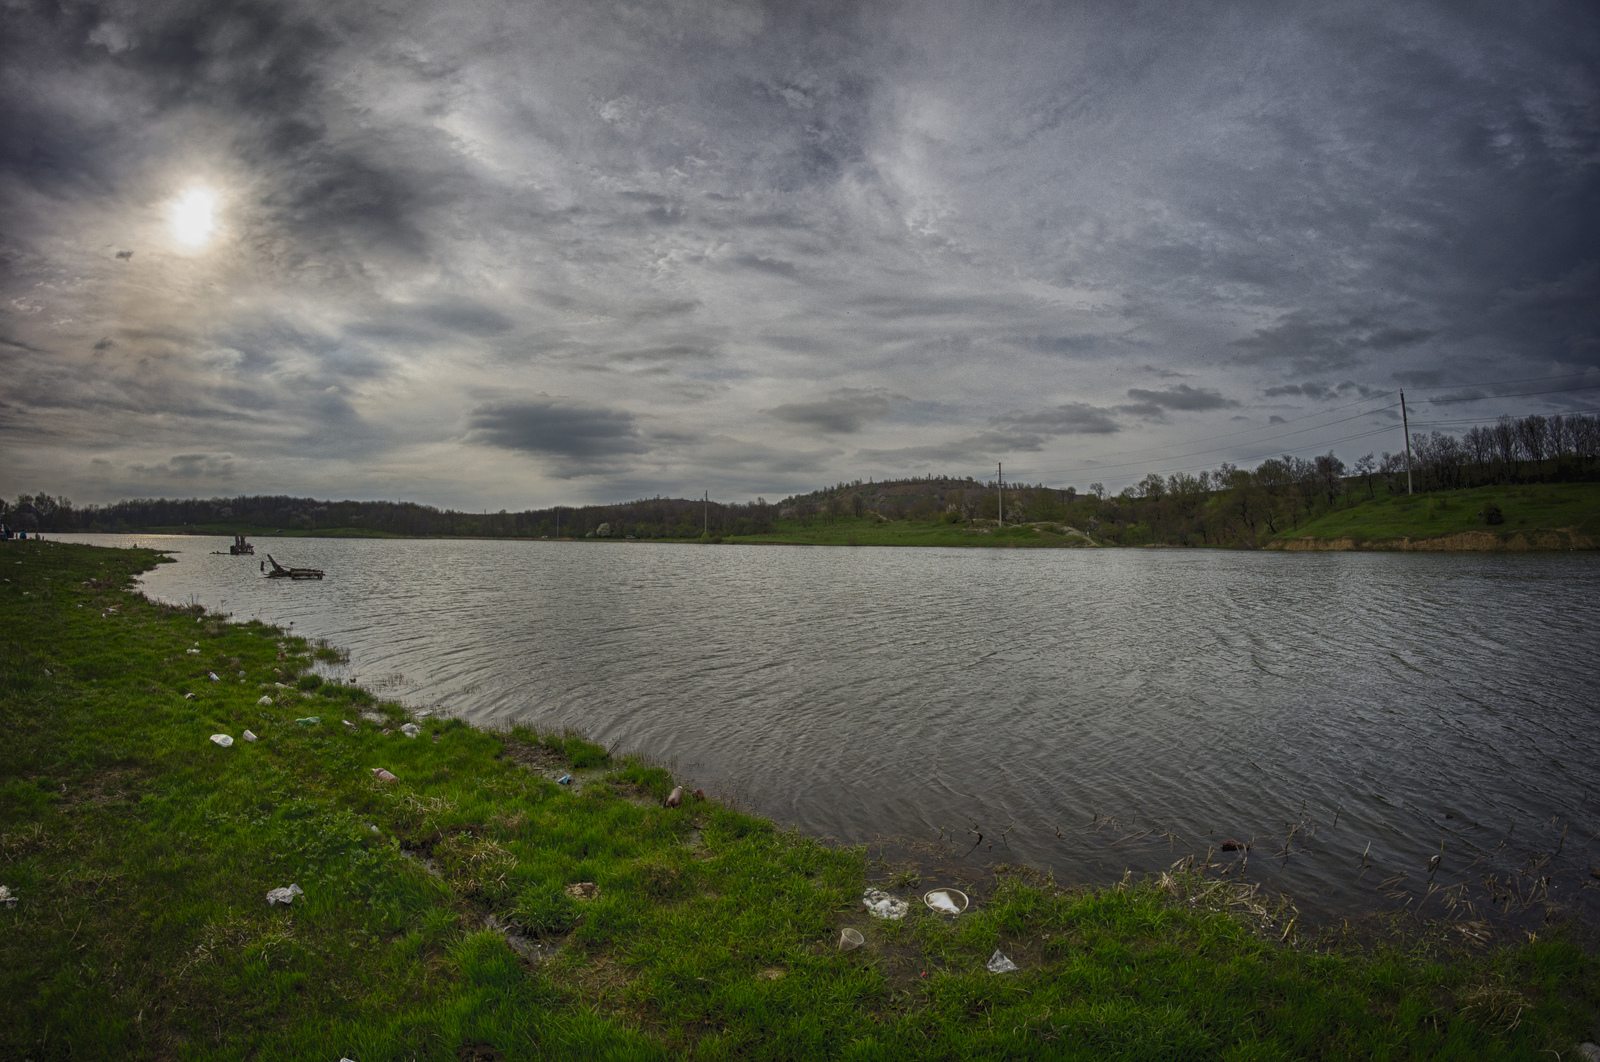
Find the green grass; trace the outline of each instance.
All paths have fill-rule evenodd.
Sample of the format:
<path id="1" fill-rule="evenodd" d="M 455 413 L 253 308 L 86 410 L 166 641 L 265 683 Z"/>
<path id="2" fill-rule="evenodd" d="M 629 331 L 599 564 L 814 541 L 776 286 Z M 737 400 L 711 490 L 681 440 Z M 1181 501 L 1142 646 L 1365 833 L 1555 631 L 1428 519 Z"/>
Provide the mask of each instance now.
<path id="1" fill-rule="evenodd" d="M 1285 528 L 1274 538 L 1281 541 L 1310 537 L 1330 540 L 1348 538 L 1360 543 L 1409 538 L 1430 538 L 1467 532 L 1490 532 L 1507 538 L 1545 531 L 1567 531 L 1590 537 L 1600 535 L 1600 483 L 1573 483 L 1483 487 L 1457 491 L 1410 495 L 1378 495 L 1370 501 L 1364 497 L 1348 508 L 1337 508 L 1293 530 Z M 1482 514 L 1488 504 L 1499 505 L 1505 522 L 1491 526 Z"/>
<path id="2" fill-rule="evenodd" d="M 998 528 L 992 520 L 978 525 L 953 524 L 940 520 L 880 520 L 874 516 L 858 517 L 837 517 L 831 523 L 820 517 L 812 520 L 809 526 L 793 519 L 779 519 L 773 531 L 755 535 L 741 535 L 725 540 L 738 543 L 778 543 L 820 545 L 997 547 L 1076 547 L 1090 544 L 1084 537 L 1064 533 L 1064 525 L 1044 523 Z"/>
<path id="3" fill-rule="evenodd" d="M 1033 874 L 1002 874 L 959 920 L 915 909 L 904 923 L 872 923 L 857 905 L 869 868 L 863 850 L 832 848 L 712 801 L 661 806 L 673 779 L 640 758 L 618 758 L 572 734 L 485 733 L 453 720 L 424 720 L 420 738 L 401 736 L 402 709 L 347 685 L 301 682 L 318 648 L 277 629 L 154 604 L 127 590 L 154 553 L 30 541 L 0 548 L 0 880 L 20 901 L 0 911 L 0 1057 L 40 1059 L 813 1059 L 1240 1059 L 1315 1058 L 1544 1059 L 1592 1035 L 1600 998 L 1595 958 L 1559 928 L 1526 945 L 1451 958 L 1392 948 L 1338 954 L 1240 911 L 1233 887 L 1194 875 L 1092 891 L 1061 890 Z M 510 923 L 545 950 L 525 961 L 489 923 Z M 267 907 L 265 890 L 295 882 L 305 891 L 290 909 Z M 868 945 L 848 954 L 832 946 L 842 925 L 861 927 Z M 1022 971 L 992 976 L 983 963 L 1000 946 Z M 207 737 L 248 728 L 261 738 L 222 750 Z M 599 895 L 577 900 L 566 886 L 594 882 Z"/>

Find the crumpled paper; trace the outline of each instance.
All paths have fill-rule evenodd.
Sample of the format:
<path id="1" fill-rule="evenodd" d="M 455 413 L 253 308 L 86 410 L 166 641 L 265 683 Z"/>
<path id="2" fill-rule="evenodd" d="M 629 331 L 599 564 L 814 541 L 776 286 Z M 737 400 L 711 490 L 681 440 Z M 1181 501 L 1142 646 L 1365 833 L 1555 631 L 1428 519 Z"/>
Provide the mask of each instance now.
<path id="1" fill-rule="evenodd" d="M 304 891 L 296 883 L 291 885 L 270 890 L 266 894 L 266 900 L 270 907 L 280 903 L 286 905 L 291 904 L 295 896 L 303 895 Z"/>
<path id="2" fill-rule="evenodd" d="M 907 901 L 897 899 L 885 892 L 875 889 L 867 889 L 863 894 L 862 902 L 869 914 L 880 919 L 899 920 L 904 918 L 909 909 L 909 905 Z"/>

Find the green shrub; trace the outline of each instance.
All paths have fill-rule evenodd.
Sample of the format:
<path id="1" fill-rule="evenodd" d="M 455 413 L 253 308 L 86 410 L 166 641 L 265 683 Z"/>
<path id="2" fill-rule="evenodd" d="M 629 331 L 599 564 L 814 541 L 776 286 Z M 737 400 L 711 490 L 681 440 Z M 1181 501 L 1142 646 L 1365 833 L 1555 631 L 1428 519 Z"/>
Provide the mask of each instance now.
<path id="1" fill-rule="evenodd" d="M 298 680 L 297 685 L 299 689 L 307 691 L 316 689 L 323 684 L 323 680 L 320 675 L 312 674 L 308 674 L 303 676 Z"/>

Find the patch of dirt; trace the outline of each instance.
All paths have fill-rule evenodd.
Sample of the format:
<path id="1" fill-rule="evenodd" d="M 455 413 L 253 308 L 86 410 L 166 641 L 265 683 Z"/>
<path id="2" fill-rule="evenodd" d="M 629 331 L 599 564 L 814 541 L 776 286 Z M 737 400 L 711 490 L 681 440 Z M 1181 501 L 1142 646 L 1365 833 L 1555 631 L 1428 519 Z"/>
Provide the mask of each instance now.
<path id="1" fill-rule="evenodd" d="M 508 741 L 503 744 L 506 757 L 532 770 L 544 771 L 563 766 L 564 762 L 560 756 L 541 745 Z"/>
<path id="2" fill-rule="evenodd" d="M 462 1045 L 457 1052 L 457 1057 L 460 1062 L 499 1062 L 504 1056 L 489 1045 L 480 1043 Z"/>

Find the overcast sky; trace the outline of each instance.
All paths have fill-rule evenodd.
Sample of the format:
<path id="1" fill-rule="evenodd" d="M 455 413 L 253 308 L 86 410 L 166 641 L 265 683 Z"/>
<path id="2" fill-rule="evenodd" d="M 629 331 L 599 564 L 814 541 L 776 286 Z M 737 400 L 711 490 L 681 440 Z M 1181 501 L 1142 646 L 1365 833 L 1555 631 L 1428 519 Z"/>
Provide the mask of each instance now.
<path id="1" fill-rule="evenodd" d="M 736 2 L 166 3 L 3 0 L 0 20 L 0 493 L 45 490 L 85 503 L 137 496 L 282 492 L 499 509 L 666 494 L 768 499 L 842 480 L 940 472 L 1078 485 L 1332 446 L 1346 458 L 1403 446 L 1387 393 L 1404 384 L 1417 426 L 1599 406 L 1600 285 L 1600 8 L 1592 3 L 1006 4 Z"/>

